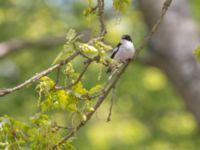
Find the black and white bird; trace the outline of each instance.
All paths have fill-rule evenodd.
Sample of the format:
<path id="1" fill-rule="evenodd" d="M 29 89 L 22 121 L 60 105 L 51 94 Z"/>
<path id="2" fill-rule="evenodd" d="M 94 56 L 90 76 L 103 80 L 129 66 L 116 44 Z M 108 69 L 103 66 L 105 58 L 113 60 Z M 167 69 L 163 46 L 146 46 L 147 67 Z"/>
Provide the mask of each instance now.
<path id="1" fill-rule="evenodd" d="M 118 43 L 118 45 L 114 48 L 112 53 L 111 58 L 119 62 L 123 62 L 129 59 L 133 58 L 135 51 L 135 50 L 131 37 L 128 35 L 122 35 L 120 43 Z"/>
<path id="2" fill-rule="evenodd" d="M 130 59 L 132 59 L 135 53 L 135 49 L 131 38 L 129 35 L 122 35 L 121 40 L 113 50 L 111 57 L 113 59 L 117 61 L 118 62 L 125 62 Z M 109 68 L 107 72 L 110 72 L 111 70 L 111 68 Z"/>

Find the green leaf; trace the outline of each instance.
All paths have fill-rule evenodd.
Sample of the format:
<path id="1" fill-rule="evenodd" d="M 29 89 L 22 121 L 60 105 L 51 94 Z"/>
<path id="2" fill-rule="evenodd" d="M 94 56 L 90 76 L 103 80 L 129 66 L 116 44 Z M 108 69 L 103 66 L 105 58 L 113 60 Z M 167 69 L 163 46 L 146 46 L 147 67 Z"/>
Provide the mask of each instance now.
<path id="1" fill-rule="evenodd" d="M 63 74 L 69 78 L 72 78 L 75 74 L 74 75 L 75 71 L 72 64 L 71 63 L 67 63 L 69 64 L 65 65 L 65 68 L 63 70 Z"/>
<path id="2" fill-rule="evenodd" d="M 87 0 L 87 1 L 89 5 L 89 7 L 85 9 L 84 8 L 83 15 L 87 17 L 88 16 L 94 14 L 96 11 L 97 10 L 93 8 L 95 7 L 92 7 L 93 0 Z"/>
<path id="3" fill-rule="evenodd" d="M 57 144 L 61 137 L 59 133 L 56 131 L 58 131 L 55 127 L 55 122 L 50 121 L 46 115 L 39 113 L 40 114 L 36 114 L 32 119 L 32 121 L 36 126 L 37 127 L 33 127 L 29 132 L 30 139 L 29 139 L 31 142 L 30 147 L 35 150 L 38 149 L 48 149 L 52 147 L 56 144 Z"/>
<path id="4" fill-rule="evenodd" d="M 50 78 L 46 76 L 42 77 L 41 76 L 39 84 L 36 86 L 36 91 L 37 91 L 39 95 L 38 106 L 40 106 L 40 104 L 42 97 L 43 96 L 47 97 L 48 96 L 50 91 L 53 87 L 55 85 L 54 81 Z"/>
<path id="5" fill-rule="evenodd" d="M 58 90 L 54 91 L 51 91 L 46 98 L 46 99 L 41 102 L 39 106 L 40 106 L 42 112 L 46 112 L 54 109 L 66 109 L 68 107 L 70 96 L 69 98 L 69 93 L 64 90 Z"/>
<path id="6" fill-rule="evenodd" d="M 70 46 L 66 44 L 63 46 L 65 47 L 64 50 L 63 50 L 58 54 L 54 60 L 53 59 L 52 65 L 59 63 L 66 59 L 71 53 L 72 55 L 73 49 L 72 51 L 73 48 L 70 49 Z"/>
<path id="7" fill-rule="evenodd" d="M 83 94 L 87 94 L 88 93 L 87 89 L 84 88 L 82 82 L 79 82 L 73 86 L 72 91 L 76 93 Z"/>
<path id="8" fill-rule="evenodd" d="M 30 128 L 29 126 L 22 122 L 16 120 L 10 117 L 6 116 L 2 117 L 0 117 L 0 138 L 1 142 L 0 144 L 0 148 L 11 149 L 15 149 L 17 147 L 22 146 L 20 145 L 26 143 L 28 139 L 27 138 L 27 133 Z"/>
<path id="9" fill-rule="evenodd" d="M 113 0 L 113 7 L 118 11 L 122 12 L 122 13 L 126 12 L 126 11 L 128 7 L 129 5 L 130 7 L 131 1 L 132 0 Z"/>
<path id="10" fill-rule="evenodd" d="M 66 150 L 76 150 L 76 149 L 72 144 L 71 142 L 66 142 L 61 146 Z"/>
<path id="11" fill-rule="evenodd" d="M 97 85 L 93 87 L 89 90 L 89 94 L 94 94 L 100 92 L 102 89 L 102 85 Z"/>
<path id="12" fill-rule="evenodd" d="M 73 29 L 71 29 L 67 32 L 66 37 L 66 42 L 63 49 L 57 56 L 54 60 L 52 64 L 53 65 L 57 63 L 59 63 L 64 60 L 73 52 L 74 48 L 73 44 L 75 44 L 76 40 L 78 37 L 76 31 Z"/>
<path id="13" fill-rule="evenodd" d="M 40 81 L 43 82 L 48 82 L 49 86 L 52 88 L 54 85 L 54 81 L 50 78 L 46 76 L 44 76 L 40 78 Z"/>
<path id="14" fill-rule="evenodd" d="M 30 118 L 31 122 L 36 125 L 39 126 L 46 125 L 49 121 L 48 116 L 46 115 L 41 113 L 37 113 L 36 115 Z"/>
<path id="15" fill-rule="evenodd" d="M 66 91 L 62 90 L 57 90 L 59 91 L 56 91 L 55 95 L 57 96 L 55 97 L 57 102 L 58 102 L 59 106 L 61 109 L 65 109 L 68 103 L 68 94 L 67 96 Z"/>
<path id="16" fill-rule="evenodd" d="M 96 41 L 94 44 L 94 46 L 98 49 L 106 51 L 109 51 L 113 49 L 112 46 L 106 44 L 101 41 Z"/>
<path id="17" fill-rule="evenodd" d="M 75 38 L 77 34 L 75 30 L 73 29 L 71 29 L 67 32 L 66 39 L 69 43 L 70 42 L 74 39 L 75 39 Z"/>
<path id="18" fill-rule="evenodd" d="M 47 95 L 51 89 L 52 89 L 55 84 L 53 80 L 50 78 L 46 76 L 42 77 L 41 77 L 39 81 L 40 81 L 38 85 L 37 84 L 36 89 L 40 95 L 43 94 Z"/>
<path id="19" fill-rule="evenodd" d="M 72 93 L 74 92 L 69 92 L 68 95 L 68 102 L 66 107 L 69 111 L 73 112 L 77 112 L 78 110 L 77 103 L 78 105 L 78 98 Z"/>
<path id="20" fill-rule="evenodd" d="M 85 108 L 85 112 L 92 112 L 96 110 L 92 107 L 90 106 Z"/>
<path id="21" fill-rule="evenodd" d="M 7 142 L 0 142 L 0 148 L 6 149 L 4 148 L 6 147 L 10 144 Z"/>
<path id="22" fill-rule="evenodd" d="M 97 55 L 98 54 L 98 50 L 93 46 L 88 44 L 82 43 L 81 44 L 80 42 L 79 47 L 83 53 L 84 52 L 86 54 Z"/>
<path id="23" fill-rule="evenodd" d="M 46 112 L 52 109 L 53 104 L 51 99 L 49 97 L 46 99 L 42 102 L 41 101 L 40 107 L 42 112 Z"/>
<path id="24" fill-rule="evenodd" d="M 77 111 L 77 114 L 81 121 L 86 121 L 87 120 L 87 116 L 83 113 L 79 111 Z"/>
<path id="25" fill-rule="evenodd" d="M 88 16 L 94 13 L 92 8 L 90 7 L 85 9 L 84 8 L 83 15 L 87 17 Z"/>
<path id="26" fill-rule="evenodd" d="M 72 103 L 67 106 L 67 107 L 70 111 L 75 112 L 79 111 L 78 110 L 77 105 L 76 103 Z"/>
<path id="27" fill-rule="evenodd" d="M 197 58 L 200 63 L 200 46 L 199 46 L 194 50 L 194 54 Z"/>

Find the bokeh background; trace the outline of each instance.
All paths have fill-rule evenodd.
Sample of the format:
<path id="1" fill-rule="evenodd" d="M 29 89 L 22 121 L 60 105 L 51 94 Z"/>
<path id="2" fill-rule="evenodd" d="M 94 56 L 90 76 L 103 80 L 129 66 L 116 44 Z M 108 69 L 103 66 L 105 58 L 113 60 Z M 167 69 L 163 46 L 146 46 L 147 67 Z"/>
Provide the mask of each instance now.
<path id="1" fill-rule="evenodd" d="M 109 109 L 110 99 L 110 95 L 92 119 L 78 134 L 73 144 L 80 150 L 128 150 L 132 149 L 137 150 L 198 150 L 200 146 L 200 138 L 199 127 L 194 117 L 187 109 L 182 99 L 178 94 L 164 73 L 156 68 L 152 67 L 137 62 L 130 65 L 128 69 L 121 79 L 117 86 L 117 94 L 113 110 L 112 121 L 108 123 L 106 121 Z M 9 41 L 13 39 L 19 39 L 31 41 L 39 40 L 43 38 L 64 35 L 68 29 L 73 28 L 79 32 L 88 35 L 95 35 L 99 29 L 97 18 L 94 16 L 85 17 L 82 12 L 88 5 L 87 1 L 74 0 L 0 0 L 0 42 Z M 63 42 L 55 46 L 44 48 L 27 48 L 11 53 L 0 58 L 0 87 L 11 87 L 27 79 L 36 73 L 50 66 L 52 62 L 57 55 L 63 48 Z M 144 19 L 136 2 L 128 8 L 127 12 L 123 14 L 115 11 L 112 6 L 112 1 L 108 0 L 106 4 L 105 14 L 108 31 L 106 38 L 106 42 L 114 46 L 118 42 L 121 35 L 128 32 L 134 40 L 135 47 L 139 46 L 147 31 Z M 0 98 L 0 116 L 8 115 L 16 118 L 19 120 L 28 122 L 31 115 L 38 111 L 37 104 L 38 95 L 35 91 L 35 85 Z M 200 28 L 200 4 L 199 0 L 189 0 L 191 7 L 193 16 Z M 88 74 L 90 82 L 86 79 L 84 83 L 87 88 L 92 84 L 97 82 L 98 71 L 95 66 L 91 66 Z M 53 119 L 59 120 L 64 123 L 66 119 L 58 112 Z M 81 64 L 77 59 L 76 64 L 78 70 Z M 105 74 L 102 78 L 106 78 Z"/>

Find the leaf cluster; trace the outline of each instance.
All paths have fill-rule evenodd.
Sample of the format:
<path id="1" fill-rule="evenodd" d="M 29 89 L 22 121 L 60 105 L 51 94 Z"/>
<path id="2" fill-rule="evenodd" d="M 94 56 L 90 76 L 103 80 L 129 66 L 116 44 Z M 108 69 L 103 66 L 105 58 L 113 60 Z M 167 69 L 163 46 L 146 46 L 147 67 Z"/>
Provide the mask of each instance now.
<path id="1" fill-rule="evenodd" d="M 199 62 L 200 62 L 200 46 L 198 47 L 194 50 L 194 54 Z"/>

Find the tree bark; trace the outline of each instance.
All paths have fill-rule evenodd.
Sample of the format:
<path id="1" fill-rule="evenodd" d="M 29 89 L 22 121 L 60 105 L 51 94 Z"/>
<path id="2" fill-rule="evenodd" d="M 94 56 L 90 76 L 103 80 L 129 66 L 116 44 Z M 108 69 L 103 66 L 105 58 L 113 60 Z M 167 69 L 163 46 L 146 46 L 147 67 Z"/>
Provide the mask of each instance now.
<path id="1" fill-rule="evenodd" d="M 167 75 L 178 91 L 183 98 L 189 110 L 193 113 L 197 120 L 200 125 L 200 64 L 196 60 L 193 54 L 193 50 L 200 44 L 200 40 L 197 29 L 195 21 L 192 17 L 189 5 L 187 0 L 173 0 L 172 4 L 165 17 L 159 29 L 152 38 L 149 44 L 150 51 L 148 61 L 155 66 L 156 66 L 165 71 Z M 151 28 L 156 20 L 159 16 L 163 2 L 165 0 L 139 0 L 140 6 L 146 22 L 149 28 Z"/>

